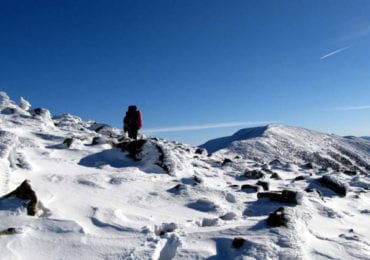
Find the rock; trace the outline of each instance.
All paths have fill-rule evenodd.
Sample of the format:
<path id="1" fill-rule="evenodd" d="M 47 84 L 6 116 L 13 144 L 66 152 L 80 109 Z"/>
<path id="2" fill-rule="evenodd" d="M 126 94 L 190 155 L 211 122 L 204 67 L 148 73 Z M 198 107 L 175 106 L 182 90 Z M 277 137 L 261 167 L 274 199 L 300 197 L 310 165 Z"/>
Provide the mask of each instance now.
<path id="1" fill-rule="evenodd" d="M 219 219 L 217 218 L 204 218 L 202 221 L 201 226 L 204 227 L 216 226 L 219 222 Z"/>
<path id="2" fill-rule="evenodd" d="M 226 215 L 220 216 L 220 220 L 221 219 L 225 221 L 228 221 L 233 220 L 237 218 L 237 215 L 233 212 L 227 212 L 229 213 L 224 214 Z"/>
<path id="3" fill-rule="evenodd" d="M 258 192 L 260 188 L 257 186 L 248 184 L 244 184 L 241 186 L 241 190 L 248 193 L 253 193 Z"/>
<path id="4" fill-rule="evenodd" d="M 294 191 L 286 190 L 284 190 L 280 192 L 261 192 L 257 193 L 257 198 L 260 199 L 267 198 L 271 200 L 272 201 L 278 201 L 278 202 L 294 204 L 296 205 L 300 203 L 300 199 L 298 195 L 298 192 Z"/>
<path id="5" fill-rule="evenodd" d="M 279 168 L 284 167 L 284 165 L 279 159 L 275 159 L 269 163 L 270 166 Z"/>
<path id="6" fill-rule="evenodd" d="M 156 145 L 157 151 L 158 149 L 159 155 L 158 162 L 155 164 L 157 165 L 163 169 L 166 173 L 170 175 L 171 171 L 171 166 L 167 163 L 166 162 L 166 157 L 164 152 L 161 146 L 160 145 Z"/>
<path id="7" fill-rule="evenodd" d="M 195 150 L 195 154 L 203 155 L 207 155 L 207 150 L 203 148 L 198 148 Z"/>
<path id="8" fill-rule="evenodd" d="M 158 236 L 162 236 L 168 233 L 175 231 L 177 229 L 177 225 L 174 223 L 162 223 L 162 224 L 158 226 L 156 225 L 154 229 L 154 233 Z"/>
<path id="9" fill-rule="evenodd" d="M 357 175 L 357 171 L 355 170 L 346 170 L 342 172 L 345 174 L 351 176 L 356 176 Z"/>
<path id="10" fill-rule="evenodd" d="M 236 199 L 234 195 L 230 193 L 226 193 L 225 197 L 226 201 L 230 202 L 231 203 L 236 203 Z"/>
<path id="11" fill-rule="evenodd" d="M 256 170 L 246 170 L 243 175 L 243 177 L 250 179 L 259 179 L 264 177 L 265 175 L 262 171 Z"/>
<path id="12" fill-rule="evenodd" d="M 141 159 L 139 154 L 141 153 L 143 145 L 146 143 L 146 140 L 140 139 L 141 140 L 128 141 L 124 141 L 119 143 L 115 145 L 116 147 L 121 148 L 122 151 L 126 151 L 128 152 L 128 156 L 136 161 L 140 161 Z"/>
<path id="13" fill-rule="evenodd" d="M 304 190 L 309 193 L 316 192 L 321 199 L 324 200 L 324 199 L 321 192 L 319 190 L 312 188 L 309 187 Z"/>
<path id="14" fill-rule="evenodd" d="M 186 185 L 182 184 L 178 184 L 172 188 L 168 190 L 167 191 L 171 193 L 179 194 L 182 193 L 182 192 L 187 190 L 187 189 Z"/>
<path id="15" fill-rule="evenodd" d="M 255 184 L 262 187 L 263 187 L 264 190 L 267 191 L 269 190 L 269 183 L 265 181 L 259 181 Z"/>
<path id="16" fill-rule="evenodd" d="M 239 185 L 235 184 L 232 184 L 228 186 L 232 188 L 235 189 L 239 189 Z"/>
<path id="17" fill-rule="evenodd" d="M 238 249 L 242 247 L 243 247 L 244 243 L 245 245 L 246 240 L 244 238 L 240 237 L 235 237 L 232 242 L 232 247 Z"/>
<path id="18" fill-rule="evenodd" d="M 314 164 L 311 162 L 307 163 L 302 166 L 302 168 L 309 169 L 314 169 Z"/>
<path id="19" fill-rule="evenodd" d="M 203 183 L 203 179 L 198 176 L 194 175 L 193 178 L 194 182 L 199 184 L 202 183 Z"/>
<path id="20" fill-rule="evenodd" d="M 92 145 L 106 144 L 110 142 L 109 141 L 108 139 L 103 137 L 97 137 L 99 136 L 95 137 L 94 137 L 92 141 Z"/>
<path id="21" fill-rule="evenodd" d="M 66 138 L 67 139 L 64 139 L 63 143 L 67 148 L 71 148 L 69 147 L 71 146 L 73 142 L 73 138 Z"/>
<path id="22" fill-rule="evenodd" d="M 8 115 L 10 115 L 15 114 L 16 110 L 13 108 L 7 107 L 1 110 L 1 114 Z"/>
<path id="23" fill-rule="evenodd" d="M 188 207 L 198 211 L 205 212 L 213 212 L 218 211 L 216 210 L 220 207 L 213 202 L 205 198 L 203 199 L 198 199 L 197 201 L 193 202 L 187 204 Z"/>
<path id="24" fill-rule="evenodd" d="M 274 179 L 281 180 L 281 178 L 278 174 L 274 172 L 274 174 L 273 172 L 270 178 Z"/>
<path id="25" fill-rule="evenodd" d="M 305 177 L 301 175 L 302 176 L 297 176 L 294 180 L 294 181 L 298 181 L 305 180 Z"/>
<path id="26" fill-rule="evenodd" d="M 31 216 L 35 216 L 37 212 L 37 207 L 38 201 L 37 197 L 35 193 L 32 189 L 30 185 L 28 180 L 25 180 L 24 182 L 13 191 L 6 195 L 1 198 L 1 200 L 8 198 L 13 197 L 13 196 L 22 200 L 26 200 L 30 202 L 27 203 L 27 214 Z"/>
<path id="27" fill-rule="evenodd" d="M 284 211 L 285 210 L 284 207 L 281 207 L 272 213 L 270 213 L 267 219 L 267 225 L 271 226 L 272 227 L 278 227 L 282 226 L 287 227 L 288 220 Z"/>
<path id="28" fill-rule="evenodd" d="M 339 195 L 343 196 L 347 196 L 346 195 L 348 188 L 345 184 L 340 181 L 336 176 L 328 174 L 329 175 L 324 175 L 323 177 L 318 180 L 321 185 L 330 189 Z"/>
<path id="29" fill-rule="evenodd" d="M 19 230 L 18 230 L 15 228 L 11 228 L 13 227 L 9 228 L 8 228 L 4 230 L 0 231 L 0 237 L 6 235 L 11 235 L 20 233 Z"/>
<path id="30" fill-rule="evenodd" d="M 224 160 L 221 165 L 223 166 L 227 164 L 232 163 L 232 160 L 227 158 L 225 159 Z"/>

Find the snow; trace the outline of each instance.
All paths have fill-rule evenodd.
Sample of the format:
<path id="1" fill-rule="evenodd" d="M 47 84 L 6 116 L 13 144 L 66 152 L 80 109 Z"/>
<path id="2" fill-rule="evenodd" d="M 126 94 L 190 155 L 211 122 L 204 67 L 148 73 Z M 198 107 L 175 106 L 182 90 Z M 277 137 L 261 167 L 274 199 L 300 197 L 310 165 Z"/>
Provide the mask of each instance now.
<path id="1" fill-rule="evenodd" d="M 325 259 L 370 259 L 369 214 L 370 210 L 369 175 L 362 173 L 352 176 L 326 169 L 303 167 L 300 163 L 303 159 L 287 154 L 288 149 L 311 152 L 326 151 L 328 143 L 343 146 L 369 163 L 369 150 L 367 144 L 357 139 L 349 140 L 298 128 L 275 125 L 251 131 L 242 129 L 236 138 L 223 139 L 221 150 L 214 150 L 212 155 L 199 154 L 196 147 L 161 139 L 147 139 L 139 155 L 140 161 L 131 159 L 126 152 L 110 144 L 119 142 L 121 131 L 108 126 L 67 114 L 52 117 L 50 112 L 46 109 L 34 114 L 29 109 L 30 105 L 20 107 L 6 97 L 1 109 L 12 107 L 11 113 L 0 113 L 0 196 L 12 191 L 27 178 L 39 200 L 39 210 L 37 216 L 28 216 L 23 201 L 15 198 L 0 201 L 0 232 L 9 228 L 16 228 L 16 234 L 0 235 L 0 245 L 1 259 Z M 299 204 L 277 202 L 258 198 L 256 192 L 245 192 L 239 188 L 244 184 L 255 185 L 258 180 L 244 177 L 246 169 L 264 172 L 262 180 L 268 182 L 271 191 L 291 190 L 299 193 Z M 331 190 L 322 186 L 317 179 L 327 175 L 335 175 L 337 179 L 346 184 L 347 196 L 339 196 Z M 266 223 L 267 216 L 282 206 L 289 220 L 287 227 L 269 227 Z M 262 149 L 254 151 L 260 156 L 257 161 L 243 154 L 253 146 Z M 241 248 L 232 248 L 232 240 L 237 237 L 244 238 L 245 242 Z M 268 164 L 277 154 L 283 163 Z M 91 144 L 96 136 L 108 141 Z M 271 178 L 271 172 L 277 173 L 281 179 Z M 348 154 L 343 156 L 354 161 L 355 157 Z M 69 137 L 72 141 L 70 145 L 63 144 Z M 222 165 L 225 158 L 231 159 L 229 163 Z M 294 180 L 298 176 L 304 176 L 304 180 Z M 271 157 L 262 152 L 273 152 Z M 357 166 L 365 171 L 365 165 Z"/>

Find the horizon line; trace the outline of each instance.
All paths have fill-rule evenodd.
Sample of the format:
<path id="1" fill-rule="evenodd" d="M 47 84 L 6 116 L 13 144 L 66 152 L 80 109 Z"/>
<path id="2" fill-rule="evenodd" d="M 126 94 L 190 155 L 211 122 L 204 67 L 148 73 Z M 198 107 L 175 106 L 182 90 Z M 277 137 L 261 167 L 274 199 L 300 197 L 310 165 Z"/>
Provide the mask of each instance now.
<path id="1" fill-rule="evenodd" d="M 153 133 L 172 132 L 190 131 L 197 130 L 211 129 L 224 128 L 240 126 L 251 126 L 264 125 L 274 123 L 276 123 L 276 121 L 246 121 L 244 122 L 232 122 L 216 123 L 208 124 L 194 125 L 172 126 L 158 128 L 154 128 L 143 130 L 144 133 Z"/>

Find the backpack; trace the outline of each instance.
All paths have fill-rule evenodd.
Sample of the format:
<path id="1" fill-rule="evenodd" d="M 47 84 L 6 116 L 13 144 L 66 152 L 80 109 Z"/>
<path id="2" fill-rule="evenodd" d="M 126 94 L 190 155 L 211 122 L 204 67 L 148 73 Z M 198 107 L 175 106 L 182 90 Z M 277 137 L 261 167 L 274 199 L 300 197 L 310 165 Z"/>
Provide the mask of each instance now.
<path id="1" fill-rule="evenodd" d="M 124 122 L 125 128 L 129 129 L 130 128 L 139 129 L 141 128 L 143 124 L 140 110 L 139 109 L 138 111 L 136 106 L 129 106 L 128 110 L 124 119 Z"/>

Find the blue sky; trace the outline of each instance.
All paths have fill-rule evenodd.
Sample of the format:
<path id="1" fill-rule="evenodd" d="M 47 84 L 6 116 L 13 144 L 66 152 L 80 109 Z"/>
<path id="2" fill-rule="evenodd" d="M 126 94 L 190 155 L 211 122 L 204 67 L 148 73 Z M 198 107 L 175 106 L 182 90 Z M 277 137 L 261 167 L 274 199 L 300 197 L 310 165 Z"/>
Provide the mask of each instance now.
<path id="1" fill-rule="evenodd" d="M 7 92 L 12 99 L 17 100 L 21 96 L 29 100 L 34 107 L 46 107 L 54 114 L 66 112 L 121 128 L 122 117 L 128 105 L 135 104 L 143 111 L 144 130 L 153 135 L 195 144 L 199 144 L 211 138 L 228 135 L 243 127 L 275 122 L 344 135 L 370 135 L 370 1 L 364 0 L 251 1 L 190 0 L 146 1 L 141 0 L 125 1 L 0 1 L 0 89 Z"/>

